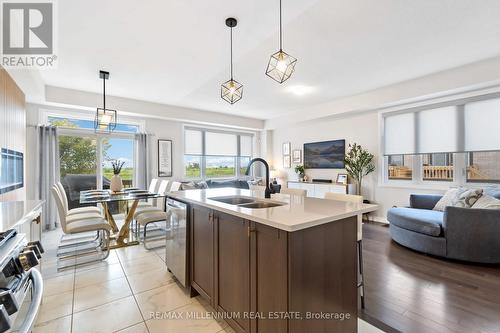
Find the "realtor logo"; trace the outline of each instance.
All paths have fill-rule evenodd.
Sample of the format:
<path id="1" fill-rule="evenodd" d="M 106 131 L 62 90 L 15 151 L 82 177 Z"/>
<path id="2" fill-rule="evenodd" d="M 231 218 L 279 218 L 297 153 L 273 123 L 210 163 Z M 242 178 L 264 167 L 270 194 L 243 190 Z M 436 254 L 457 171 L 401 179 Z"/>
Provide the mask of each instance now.
<path id="1" fill-rule="evenodd" d="M 37 67 L 54 68 L 54 62 L 57 58 L 54 54 L 54 5 L 53 1 L 34 2 L 30 3 L 9 1 L 3 1 L 2 6 L 2 65 L 6 67 Z"/>

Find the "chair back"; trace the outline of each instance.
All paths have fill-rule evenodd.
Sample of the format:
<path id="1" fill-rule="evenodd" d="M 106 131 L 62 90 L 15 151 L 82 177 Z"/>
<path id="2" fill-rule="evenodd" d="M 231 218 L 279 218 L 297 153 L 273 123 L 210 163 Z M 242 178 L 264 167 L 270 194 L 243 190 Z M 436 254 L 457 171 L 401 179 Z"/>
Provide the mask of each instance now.
<path id="1" fill-rule="evenodd" d="M 65 191 L 64 187 L 61 182 L 56 182 L 55 185 L 57 187 L 60 197 L 61 197 L 65 212 L 66 216 L 67 215 L 69 211 L 69 207 L 67 195 Z"/>
<path id="2" fill-rule="evenodd" d="M 326 193 L 325 194 L 325 199 L 341 201 L 346 202 L 359 203 L 363 203 L 363 197 L 359 195 L 354 195 L 338 193 L 328 192 Z M 357 231 L 357 239 L 360 240 L 362 239 L 362 214 L 358 214 Z"/>
<path id="3" fill-rule="evenodd" d="M 158 183 L 158 179 L 157 178 L 153 178 L 150 183 L 148 190 L 150 192 L 156 192 Z"/>
<path id="4" fill-rule="evenodd" d="M 305 189 L 284 188 L 283 188 L 280 190 L 280 194 L 285 194 L 299 196 L 306 197 L 307 193 L 307 190 Z"/>
<path id="5" fill-rule="evenodd" d="M 171 192 L 175 191 L 179 191 L 181 187 L 182 183 L 174 181 L 171 186 L 169 191 Z"/>
<path id="6" fill-rule="evenodd" d="M 264 192 L 266 188 L 265 186 L 261 185 L 249 185 L 249 189 L 252 191 L 260 191 Z"/>
<path id="7" fill-rule="evenodd" d="M 67 233 L 67 229 L 66 214 L 63 203 L 58 187 L 55 185 L 51 188 L 51 192 L 55 200 L 61 226 L 64 233 Z"/>
<path id="8" fill-rule="evenodd" d="M 169 180 L 161 180 L 159 183 L 159 184 L 157 192 L 160 195 L 165 195 L 165 194 L 167 191 Z M 162 197 L 157 199 L 156 200 L 153 204 L 158 208 L 163 210 L 165 203 L 165 199 L 166 198 Z"/>

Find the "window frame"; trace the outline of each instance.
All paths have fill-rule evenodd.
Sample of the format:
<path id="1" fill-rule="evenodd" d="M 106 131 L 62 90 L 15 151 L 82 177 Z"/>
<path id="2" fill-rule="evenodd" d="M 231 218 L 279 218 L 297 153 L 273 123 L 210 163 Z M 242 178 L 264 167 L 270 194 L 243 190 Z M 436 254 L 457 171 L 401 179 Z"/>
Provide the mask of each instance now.
<path id="1" fill-rule="evenodd" d="M 243 177 L 241 173 L 241 157 L 248 157 L 252 159 L 255 153 L 255 133 L 253 132 L 226 130 L 218 128 L 205 127 L 201 127 L 190 125 L 184 125 L 182 138 L 183 142 L 183 178 L 189 180 L 201 180 L 214 179 L 218 180 L 237 179 Z M 206 155 L 206 132 L 216 133 L 231 134 L 237 135 L 237 153 L 235 156 L 213 155 Z M 227 177 L 218 177 L 208 178 L 206 174 L 206 163 L 207 157 L 215 157 L 230 157 L 235 159 L 235 175 Z M 187 130 L 199 131 L 203 134 L 201 135 L 202 143 L 202 154 L 200 155 L 186 154 L 186 143 L 185 134 Z M 200 177 L 188 177 L 185 172 L 184 157 L 186 156 L 200 156 L 201 160 L 200 167 Z M 251 138 L 251 156 L 241 155 L 241 136 L 247 136 Z"/>

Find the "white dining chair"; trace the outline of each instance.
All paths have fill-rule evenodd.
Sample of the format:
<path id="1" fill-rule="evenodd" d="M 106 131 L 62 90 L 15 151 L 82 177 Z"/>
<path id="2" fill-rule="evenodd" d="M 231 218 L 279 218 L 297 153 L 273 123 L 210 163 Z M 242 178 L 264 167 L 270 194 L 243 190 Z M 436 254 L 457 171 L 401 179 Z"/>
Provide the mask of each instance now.
<path id="1" fill-rule="evenodd" d="M 68 222 L 69 217 L 67 216 L 61 195 L 56 185 L 54 185 L 51 189 L 56 205 L 60 223 L 63 232 L 68 235 L 72 235 L 84 233 L 94 232 L 98 235 L 93 247 L 72 250 L 62 254 L 58 253 L 58 270 L 81 264 L 86 264 L 91 262 L 105 260 L 109 255 L 109 246 L 111 227 L 102 217 L 97 217 L 75 220 Z M 92 254 L 98 254 L 97 258 L 84 261 L 76 261 L 80 258 Z M 74 259 L 69 262 L 69 265 L 62 265 L 61 262 L 69 259 Z"/>
<path id="2" fill-rule="evenodd" d="M 358 284 L 358 288 L 360 289 L 361 305 L 362 309 L 365 307 L 364 298 L 364 280 L 363 267 L 362 244 L 362 214 L 358 214 L 357 219 L 357 240 L 358 264 L 358 268 L 359 276 L 360 280 Z M 339 193 L 327 192 L 324 197 L 325 199 L 341 201 L 344 202 L 363 203 L 363 197 L 359 195 L 354 195 Z"/>
<path id="3" fill-rule="evenodd" d="M 160 184 L 159 180 L 157 178 L 153 178 L 150 183 L 150 184 L 148 188 L 148 192 L 152 193 L 156 193 Z M 138 208 L 143 207 L 149 206 L 153 206 L 156 204 L 156 200 L 154 199 L 147 199 L 149 200 L 140 201 L 137 206 Z M 130 204 L 131 207 L 132 203 L 132 201 Z"/>
<path id="4" fill-rule="evenodd" d="M 303 189 L 286 188 L 282 188 L 280 191 L 280 194 L 285 194 L 299 196 L 306 197 L 307 193 L 307 190 Z"/>
<path id="5" fill-rule="evenodd" d="M 69 209 L 69 204 L 65 189 L 61 182 L 56 182 L 55 185 L 57 188 L 61 197 L 65 211 L 67 216 L 72 216 L 78 214 L 83 214 L 94 213 L 100 215 L 101 215 L 101 211 L 98 207 L 94 206 L 81 207 L 77 208 Z"/>
<path id="6" fill-rule="evenodd" d="M 155 211 L 159 210 L 164 211 L 164 208 L 165 202 L 164 198 L 157 198 L 156 201 L 155 205 L 146 206 L 138 207 L 134 215 L 134 219 L 137 219 L 137 216 L 142 213 L 149 211 Z M 165 194 L 167 191 L 168 186 L 169 182 L 168 180 L 160 180 L 158 188 L 155 192 L 159 194 L 160 196 Z"/>
<path id="7" fill-rule="evenodd" d="M 170 192 L 179 191 L 181 189 L 182 183 L 175 181 L 173 181 L 171 186 L 169 190 Z"/>

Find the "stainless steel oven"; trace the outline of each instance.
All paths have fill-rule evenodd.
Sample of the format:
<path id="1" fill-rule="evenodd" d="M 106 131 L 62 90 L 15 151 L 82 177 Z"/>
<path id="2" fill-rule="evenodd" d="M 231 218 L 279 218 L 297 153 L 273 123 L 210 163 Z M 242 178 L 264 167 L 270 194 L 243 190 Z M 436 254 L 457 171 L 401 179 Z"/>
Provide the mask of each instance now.
<path id="1" fill-rule="evenodd" d="M 9 230 L 0 234 L 0 332 L 14 332 L 27 333 L 31 332 L 36 321 L 41 303 L 43 291 L 43 280 L 39 271 L 35 268 L 38 264 L 43 252 L 40 242 L 27 242 L 24 234 L 18 234 L 13 230 Z"/>

